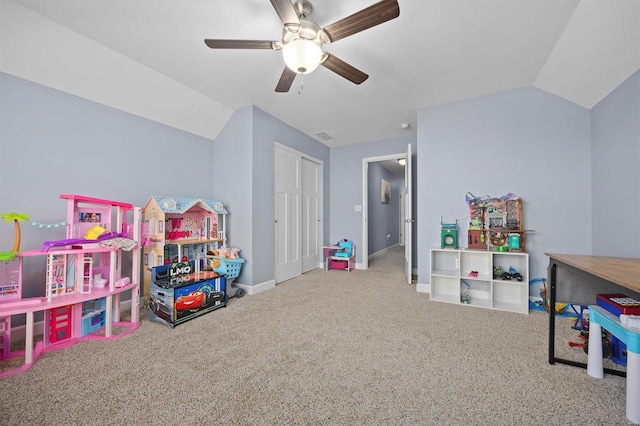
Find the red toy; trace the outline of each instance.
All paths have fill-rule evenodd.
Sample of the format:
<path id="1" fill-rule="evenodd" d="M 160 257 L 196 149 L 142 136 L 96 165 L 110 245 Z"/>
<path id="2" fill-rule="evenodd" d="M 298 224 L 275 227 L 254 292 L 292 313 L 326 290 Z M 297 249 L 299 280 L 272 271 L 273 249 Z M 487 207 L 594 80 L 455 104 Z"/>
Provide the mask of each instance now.
<path id="1" fill-rule="evenodd" d="M 616 315 L 624 314 L 627 315 L 640 315 L 640 301 L 620 293 L 616 293 L 614 294 L 598 294 L 596 297 L 596 301 L 597 305 Z"/>

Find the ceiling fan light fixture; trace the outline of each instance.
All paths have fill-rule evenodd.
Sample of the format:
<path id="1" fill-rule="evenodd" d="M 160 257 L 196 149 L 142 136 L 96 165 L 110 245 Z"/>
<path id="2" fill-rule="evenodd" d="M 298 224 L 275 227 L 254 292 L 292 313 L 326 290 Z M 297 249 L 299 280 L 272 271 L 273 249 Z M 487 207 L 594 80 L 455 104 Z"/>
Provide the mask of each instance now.
<path id="1" fill-rule="evenodd" d="M 322 49 L 317 42 L 311 40 L 301 39 L 296 39 L 289 42 L 282 48 L 284 60 L 288 68 L 297 73 L 302 74 L 307 74 L 315 70 L 321 62 L 323 55 Z"/>

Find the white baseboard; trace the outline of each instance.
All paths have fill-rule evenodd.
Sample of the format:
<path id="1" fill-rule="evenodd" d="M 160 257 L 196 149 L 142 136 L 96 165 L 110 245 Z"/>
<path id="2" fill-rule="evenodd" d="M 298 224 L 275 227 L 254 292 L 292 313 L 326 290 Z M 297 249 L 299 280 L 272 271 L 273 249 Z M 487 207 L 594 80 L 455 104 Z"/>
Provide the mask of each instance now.
<path id="1" fill-rule="evenodd" d="M 416 290 L 417 292 L 426 293 L 430 293 L 430 284 L 426 284 L 418 283 L 416 285 Z"/>
<path id="2" fill-rule="evenodd" d="M 251 295 L 255 295 L 268 290 L 275 288 L 275 280 L 269 280 L 262 283 L 257 284 L 252 286 L 240 284 L 235 284 L 236 286 L 244 289 L 246 294 Z"/>
<path id="3" fill-rule="evenodd" d="M 368 259 L 370 259 L 383 255 L 389 250 L 399 245 L 397 244 L 395 244 L 393 245 L 378 251 L 368 256 Z"/>

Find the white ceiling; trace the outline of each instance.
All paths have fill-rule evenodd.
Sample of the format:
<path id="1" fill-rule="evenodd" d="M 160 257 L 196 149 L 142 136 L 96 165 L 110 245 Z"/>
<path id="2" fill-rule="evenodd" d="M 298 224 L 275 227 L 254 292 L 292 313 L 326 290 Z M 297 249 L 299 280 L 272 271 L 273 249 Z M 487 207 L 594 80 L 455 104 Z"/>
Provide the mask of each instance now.
<path id="1" fill-rule="evenodd" d="M 275 93 L 274 89 L 284 66 L 280 52 L 265 50 L 210 50 L 202 40 L 206 38 L 280 40 L 282 25 L 269 0 L 12 0 L 20 5 L 233 110 L 252 104 L 331 147 L 404 135 L 416 131 L 416 111 L 421 108 L 522 87 L 535 86 L 590 109 L 640 67 L 640 0 L 400 0 L 400 17 L 326 46 L 325 50 L 370 75 L 369 79 L 358 86 L 322 67 L 302 79 L 298 75 L 289 93 Z M 372 4 L 376 0 L 311 0 L 315 8 L 310 19 L 323 27 Z M 326 132 L 334 138 L 325 141 L 314 136 L 318 132 Z M 400 128 L 401 123 L 411 123 L 409 130 Z"/>

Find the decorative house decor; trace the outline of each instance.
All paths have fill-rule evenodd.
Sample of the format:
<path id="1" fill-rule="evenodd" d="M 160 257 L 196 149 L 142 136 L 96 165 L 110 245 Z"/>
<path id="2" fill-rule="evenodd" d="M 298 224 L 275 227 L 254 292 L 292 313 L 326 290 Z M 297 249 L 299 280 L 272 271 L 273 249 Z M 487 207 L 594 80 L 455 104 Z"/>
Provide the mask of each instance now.
<path id="1" fill-rule="evenodd" d="M 469 209 L 469 230 L 468 249 L 486 249 L 503 252 L 526 252 L 526 242 L 525 233 L 534 231 L 524 228 L 522 200 L 519 196 L 509 193 L 498 198 L 489 196 L 477 197 L 467 192 L 466 199 Z"/>

